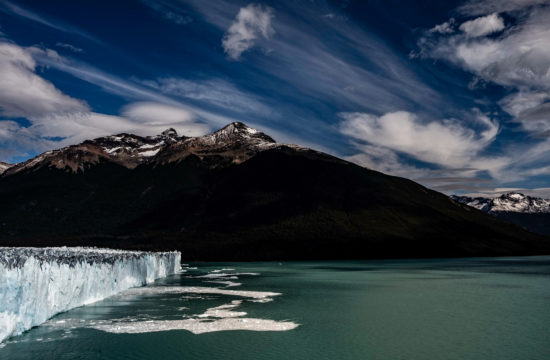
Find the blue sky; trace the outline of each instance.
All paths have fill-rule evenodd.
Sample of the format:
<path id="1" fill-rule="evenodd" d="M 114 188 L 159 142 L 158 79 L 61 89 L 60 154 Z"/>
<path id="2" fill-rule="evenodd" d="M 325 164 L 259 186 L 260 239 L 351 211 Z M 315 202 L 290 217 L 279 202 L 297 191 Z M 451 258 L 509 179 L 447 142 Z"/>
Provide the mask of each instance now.
<path id="1" fill-rule="evenodd" d="M 194 136 L 210 132 L 232 121 L 242 121 L 269 134 L 281 142 L 296 143 L 318 149 L 383 172 L 413 179 L 427 186 L 446 193 L 494 194 L 513 189 L 550 197 L 550 2 L 541 0 L 421 1 L 203 1 L 199 0 L 35 1 L 0 1 L 0 160 L 11 162 L 23 161 L 44 151 L 109 134 L 123 132 L 154 135 L 171 126 L 183 135 Z"/>

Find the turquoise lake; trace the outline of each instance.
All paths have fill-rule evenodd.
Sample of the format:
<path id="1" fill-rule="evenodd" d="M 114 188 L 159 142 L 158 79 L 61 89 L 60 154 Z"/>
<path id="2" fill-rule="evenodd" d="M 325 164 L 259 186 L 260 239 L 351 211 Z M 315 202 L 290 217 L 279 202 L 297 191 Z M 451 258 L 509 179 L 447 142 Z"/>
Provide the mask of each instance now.
<path id="1" fill-rule="evenodd" d="M 306 262 L 230 263 L 203 263 L 184 266 L 186 272 L 163 279 L 145 288 L 133 289 L 114 297 L 60 314 L 44 324 L 0 344 L 0 359 L 233 359 L 237 360 L 254 359 L 431 359 L 550 359 L 550 257 L 503 258 Z"/>

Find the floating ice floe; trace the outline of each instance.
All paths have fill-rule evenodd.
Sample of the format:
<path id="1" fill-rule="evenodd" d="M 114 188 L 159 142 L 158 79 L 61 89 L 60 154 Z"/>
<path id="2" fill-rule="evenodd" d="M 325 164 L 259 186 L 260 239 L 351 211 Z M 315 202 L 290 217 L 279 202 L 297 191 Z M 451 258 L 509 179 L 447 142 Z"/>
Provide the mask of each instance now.
<path id="1" fill-rule="evenodd" d="M 171 294 L 217 294 L 222 295 L 242 297 L 254 299 L 265 299 L 281 295 L 280 293 L 272 292 L 253 291 L 243 290 L 234 290 L 223 288 L 212 287 L 180 286 L 155 286 L 153 287 L 146 287 L 129 289 L 115 296 L 122 297 L 138 295 L 148 295 Z"/>
<path id="2" fill-rule="evenodd" d="M 185 330 L 197 334 L 224 331 L 244 330 L 249 331 L 288 331 L 296 328 L 300 325 L 291 321 L 278 321 L 270 319 L 246 318 L 247 312 L 234 310 L 242 305 L 244 301 L 257 302 L 265 302 L 272 301 L 274 296 L 281 294 L 273 292 L 245 291 L 231 290 L 216 288 L 196 287 L 159 286 L 155 287 L 130 289 L 116 296 L 122 297 L 133 295 L 152 295 L 189 293 L 200 294 L 217 294 L 242 297 L 242 300 L 233 300 L 229 303 L 207 309 L 203 314 L 190 315 L 187 319 L 176 320 L 147 319 L 140 317 L 105 320 L 70 320 L 62 324 L 50 322 L 50 326 L 65 328 L 85 327 L 116 334 L 130 334 L 180 330 Z M 179 307 L 178 310 L 186 310 L 186 307 Z"/>
<path id="3" fill-rule="evenodd" d="M 221 331 L 232 331 L 236 330 L 257 331 L 286 331 L 294 329 L 300 325 L 290 321 L 279 321 L 268 319 L 246 318 L 247 313 L 243 311 L 234 311 L 234 309 L 240 306 L 244 300 L 234 300 L 230 303 L 208 309 L 203 313 L 187 319 L 177 320 L 120 321 L 116 320 L 91 324 L 89 327 L 99 330 L 116 334 L 124 333 L 129 334 L 155 332 L 177 330 L 185 330 L 198 334 Z M 226 295 L 234 295 L 252 298 L 254 302 L 267 302 L 272 300 L 272 297 L 281 294 L 269 292 L 237 291 L 226 290 L 215 288 L 207 288 L 190 287 L 181 290 L 184 292 L 195 291 L 202 293 L 214 293 Z M 172 287 L 171 293 L 177 292 Z"/>
<path id="4" fill-rule="evenodd" d="M 205 280 L 204 282 L 208 283 L 212 283 L 224 285 L 227 287 L 237 287 L 243 285 L 240 283 L 235 282 L 231 281 L 215 280 Z"/>
<path id="5" fill-rule="evenodd" d="M 286 331 L 294 329 L 300 325 L 287 321 L 278 321 L 266 319 L 246 318 L 233 318 L 224 318 L 212 321 L 208 320 L 196 319 L 172 320 L 122 323 L 118 323 L 109 325 L 98 325 L 93 328 L 107 332 L 120 334 L 123 333 L 130 334 L 155 332 L 175 330 L 186 330 L 195 334 L 199 334 L 220 331 L 240 330 L 257 331 Z"/>

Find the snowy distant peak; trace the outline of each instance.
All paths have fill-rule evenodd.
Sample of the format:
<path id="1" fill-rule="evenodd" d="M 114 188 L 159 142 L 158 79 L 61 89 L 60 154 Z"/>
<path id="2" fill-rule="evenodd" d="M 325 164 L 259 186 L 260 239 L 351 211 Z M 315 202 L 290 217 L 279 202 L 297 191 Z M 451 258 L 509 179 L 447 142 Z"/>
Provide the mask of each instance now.
<path id="1" fill-rule="evenodd" d="M 529 213 L 550 213 L 550 200 L 528 196 L 517 192 L 510 192 L 491 199 L 491 198 L 459 196 L 453 195 L 452 198 L 457 201 L 486 212 L 506 212 Z"/>
<path id="2" fill-rule="evenodd" d="M 500 196 L 500 197 L 493 199 L 493 205 L 491 211 L 505 211 L 520 212 L 533 213 L 550 212 L 550 200 L 527 196 L 520 193 L 508 193 Z"/>
<path id="3" fill-rule="evenodd" d="M 4 163 L 5 162 L 0 162 L 0 175 L 6 171 L 8 169 L 13 166 L 12 164 Z"/>
<path id="4" fill-rule="evenodd" d="M 241 122 L 232 122 L 221 129 L 209 135 L 204 136 L 203 138 L 212 138 L 218 141 L 245 140 L 257 140 L 268 143 L 277 143 L 274 139 L 264 133 L 257 130 L 249 127 Z"/>

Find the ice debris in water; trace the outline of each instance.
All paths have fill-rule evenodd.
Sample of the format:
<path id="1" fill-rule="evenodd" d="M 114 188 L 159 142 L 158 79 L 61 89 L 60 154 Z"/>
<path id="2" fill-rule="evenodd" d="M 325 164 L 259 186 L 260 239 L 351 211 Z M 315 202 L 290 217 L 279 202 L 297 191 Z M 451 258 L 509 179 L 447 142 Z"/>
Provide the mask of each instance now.
<path id="1" fill-rule="evenodd" d="M 119 320 L 97 321 L 87 326 L 95 329 L 107 332 L 119 334 L 123 333 L 130 334 L 177 330 L 186 330 L 198 334 L 221 331 L 243 330 L 252 331 L 288 331 L 296 328 L 300 324 L 290 321 L 280 321 L 268 319 L 250 318 L 244 317 L 248 314 L 243 311 L 234 311 L 234 309 L 242 305 L 243 300 L 234 300 L 230 303 L 207 309 L 204 313 L 182 320 L 148 320 L 144 321 L 135 319 L 129 320 Z M 269 302 L 274 297 L 282 294 L 273 292 L 248 291 L 230 290 L 217 288 L 197 287 L 177 287 L 153 287 L 128 290 L 119 296 L 132 294 L 151 295 L 182 293 L 213 294 L 235 296 L 252 299 L 251 302 Z"/>
<path id="2" fill-rule="evenodd" d="M 50 248 L 0 248 L 0 342 L 42 323 L 55 314 L 103 299 L 124 290 L 150 283 L 157 279 L 179 272 L 181 252 L 146 252 L 91 248 L 70 248 L 66 247 Z"/>

